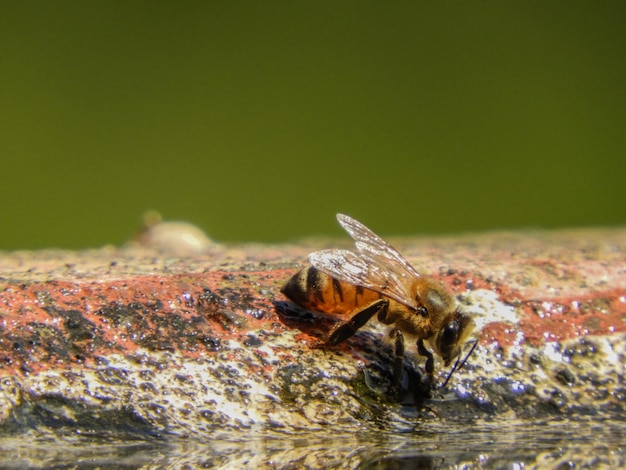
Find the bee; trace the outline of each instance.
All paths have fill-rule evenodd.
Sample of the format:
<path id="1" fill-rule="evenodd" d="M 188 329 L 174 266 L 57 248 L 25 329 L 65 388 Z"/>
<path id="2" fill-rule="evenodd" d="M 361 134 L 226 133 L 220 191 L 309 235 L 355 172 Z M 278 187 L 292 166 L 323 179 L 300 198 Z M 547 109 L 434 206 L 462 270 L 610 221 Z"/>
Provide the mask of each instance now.
<path id="1" fill-rule="evenodd" d="M 337 214 L 338 222 L 354 240 L 356 251 L 333 249 L 312 252 L 308 258 L 311 264 L 293 276 L 280 291 L 296 304 L 308 310 L 340 314 L 350 314 L 349 320 L 339 323 L 330 333 L 326 344 L 333 346 L 343 342 L 352 336 L 375 315 L 384 325 L 392 325 L 390 336 L 395 357 L 393 370 L 395 386 L 399 383 L 405 349 L 404 335 L 415 339 L 418 353 L 426 358 L 425 368 L 430 382 L 433 383 L 434 361 L 433 351 L 442 359 L 446 367 L 456 358 L 456 362 L 444 385 L 458 367 L 461 348 L 473 329 L 473 323 L 470 317 L 459 309 L 454 298 L 444 286 L 435 280 L 417 272 L 399 252 L 360 222 L 346 215 Z"/>

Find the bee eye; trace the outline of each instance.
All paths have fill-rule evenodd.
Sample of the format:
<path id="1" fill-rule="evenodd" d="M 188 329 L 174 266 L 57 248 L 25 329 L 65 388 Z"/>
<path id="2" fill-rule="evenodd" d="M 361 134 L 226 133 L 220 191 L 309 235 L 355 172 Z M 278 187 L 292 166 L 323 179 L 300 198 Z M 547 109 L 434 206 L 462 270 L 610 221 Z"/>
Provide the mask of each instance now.
<path id="1" fill-rule="evenodd" d="M 416 309 L 416 313 L 421 316 L 426 317 L 428 317 L 429 313 L 427 308 L 423 306 L 421 306 Z"/>
<path id="2" fill-rule="evenodd" d="M 457 321 L 452 321 L 447 324 L 444 328 L 441 335 L 441 343 L 445 345 L 450 345 L 456 343 L 458 338 L 459 332 L 460 327 Z"/>
<path id="3" fill-rule="evenodd" d="M 448 365 L 452 359 L 458 355 L 458 342 L 461 329 L 461 325 L 456 319 L 449 322 L 441 329 L 436 342 L 438 349 L 446 365 Z"/>

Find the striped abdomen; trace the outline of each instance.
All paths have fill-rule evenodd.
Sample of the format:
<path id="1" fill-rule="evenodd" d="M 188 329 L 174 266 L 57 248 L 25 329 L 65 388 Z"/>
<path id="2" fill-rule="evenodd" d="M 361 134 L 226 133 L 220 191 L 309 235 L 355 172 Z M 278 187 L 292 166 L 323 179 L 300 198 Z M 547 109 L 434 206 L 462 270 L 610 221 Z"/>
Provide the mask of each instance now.
<path id="1" fill-rule="evenodd" d="M 296 304 L 307 309 L 328 313 L 348 313 L 381 297 L 378 293 L 362 287 L 349 284 L 338 280 L 320 271 L 311 265 L 293 276 L 280 291 Z"/>

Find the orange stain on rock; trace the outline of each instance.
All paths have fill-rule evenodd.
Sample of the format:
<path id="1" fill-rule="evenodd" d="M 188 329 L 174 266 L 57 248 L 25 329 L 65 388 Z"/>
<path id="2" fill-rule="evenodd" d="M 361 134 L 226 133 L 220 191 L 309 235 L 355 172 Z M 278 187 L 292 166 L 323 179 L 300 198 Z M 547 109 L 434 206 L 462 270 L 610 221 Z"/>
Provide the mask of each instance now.
<path id="1" fill-rule="evenodd" d="M 209 273 L 166 276 L 139 276 L 116 281 L 79 283 L 60 281 L 6 286 L 0 294 L 0 368 L 10 373 L 27 374 L 55 367 L 66 367 L 76 363 L 87 363 L 112 354 L 131 355 L 141 348 L 154 351 L 175 350 L 190 358 L 217 351 L 221 342 L 230 338 L 242 339 L 248 330 L 256 328 L 276 328 L 276 324 L 269 325 L 274 314 L 271 301 L 258 293 L 258 274 L 214 271 Z"/>

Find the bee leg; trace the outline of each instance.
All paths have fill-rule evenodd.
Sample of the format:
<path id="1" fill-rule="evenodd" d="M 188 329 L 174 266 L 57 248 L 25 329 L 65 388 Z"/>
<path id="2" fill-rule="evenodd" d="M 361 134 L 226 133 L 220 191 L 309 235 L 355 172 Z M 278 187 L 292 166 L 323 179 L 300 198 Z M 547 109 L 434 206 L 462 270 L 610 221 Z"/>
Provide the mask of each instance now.
<path id="1" fill-rule="evenodd" d="M 427 374 L 432 383 L 433 378 L 434 368 L 434 361 L 433 354 L 425 347 L 422 339 L 417 340 L 417 349 L 419 354 L 427 358 L 425 368 Z"/>
<path id="2" fill-rule="evenodd" d="M 384 299 L 378 299 L 357 312 L 351 319 L 333 330 L 328 339 L 327 344 L 334 346 L 346 340 L 355 334 L 358 330 L 360 328 L 366 324 L 369 319 L 376 314 L 381 312 L 387 309 L 389 304 L 388 300 Z"/>
<path id="3" fill-rule="evenodd" d="M 402 332 L 398 329 L 393 329 L 389 334 L 390 339 L 392 340 L 392 344 L 394 352 L 393 377 L 393 386 L 397 388 L 400 383 L 402 378 L 403 363 L 404 353 L 404 338 Z"/>

